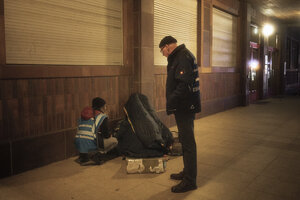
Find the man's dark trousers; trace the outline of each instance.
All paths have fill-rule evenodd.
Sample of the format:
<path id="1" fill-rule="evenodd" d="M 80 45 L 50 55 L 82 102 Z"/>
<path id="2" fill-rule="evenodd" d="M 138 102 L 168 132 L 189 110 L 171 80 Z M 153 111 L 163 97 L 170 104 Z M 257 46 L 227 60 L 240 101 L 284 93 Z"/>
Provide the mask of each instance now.
<path id="1" fill-rule="evenodd" d="M 195 114 L 193 113 L 175 113 L 175 118 L 178 129 L 179 135 L 179 140 L 182 145 L 183 157 L 184 168 L 183 171 L 184 176 L 184 180 L 188 181 L 189 183 L 196 184 L 197 168 L 197 152 L 195 139 L 194 134 L 194 124 Z"/>

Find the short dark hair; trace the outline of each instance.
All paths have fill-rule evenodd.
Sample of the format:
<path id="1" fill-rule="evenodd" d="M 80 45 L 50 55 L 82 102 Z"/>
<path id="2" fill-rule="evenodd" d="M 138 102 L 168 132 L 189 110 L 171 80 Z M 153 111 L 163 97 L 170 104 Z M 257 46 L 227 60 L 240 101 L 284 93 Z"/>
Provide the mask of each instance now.
<path id="1" fill-rule="evenodd" d="M 166 45 L 169 44 L 173 43 L 177 43 L 177 41 L 174 37 L 170 36 L 166 36 L 160 41 L 159 48 L 161 48 Z"/>
<path id="2" fill-rule="evenodd" d="M 100 108 L 104 106 L 106 104 L 105 100 L 99 97 L 97 97 L 93 99 L 92 102 L 92 108 L 95 110 L 100 110 Z"/>

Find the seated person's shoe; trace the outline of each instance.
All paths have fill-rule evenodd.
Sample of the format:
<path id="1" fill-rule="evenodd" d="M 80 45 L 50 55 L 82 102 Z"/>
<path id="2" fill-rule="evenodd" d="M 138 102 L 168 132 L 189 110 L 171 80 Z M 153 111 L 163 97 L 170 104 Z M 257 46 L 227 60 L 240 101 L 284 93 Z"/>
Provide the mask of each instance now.
<path id="1" fill-rule="evenodd" d="M 89 158 L 87 153 L 80 153 L 79 158 L 79 163 L 85 163 L 89 161 Z"/>
<path id="2" fill-rule="evenodd" d="M 91 154 L 90 159 L 96 164 L 94 165 L 99 165 L 103 164 L 103 162 L 105 161 L 101 160 L 100 156 L 101 157 L 100 153 L 98 152 L 96 153 Z"/>
<path id="3" fill-rule="evenodd" d="M 179 183 L 179 184 L 172 187 L 171 190 L 174 193 L 183 193 L 188 191 L 197 189 L 197 185 L 196 184 L 192 184 L 184 180 Z"/>
<path id="4" fill-rule="evenodd" d="M 183 176 L 183 172 L 182 172 L 175 174 L 175 173 L 170 175 L 170 178 L 174 180 L 183 180 L 184 174 Z"/>

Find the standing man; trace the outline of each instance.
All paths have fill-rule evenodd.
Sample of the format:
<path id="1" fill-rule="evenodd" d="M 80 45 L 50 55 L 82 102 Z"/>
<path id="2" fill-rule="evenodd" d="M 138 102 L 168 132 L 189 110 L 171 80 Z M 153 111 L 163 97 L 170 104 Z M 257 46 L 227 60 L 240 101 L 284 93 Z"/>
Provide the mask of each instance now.
<path id="1" fill-rule="evenodd" d="M 194 134 L 194 124 L 195 114 L 201 111 L 200 97 L 199 80 L 198 69 L 195 57 L 185 46 L 184 44 L 177 46 L 177 40 L 171 36 L 166 36 L 161 41 L 159 45 L 160 50 L 163 56 L 167 57 L 168 62 L 167 69 L 166 96 L 167 101 L 166 105 L 167 115 L 174 114 L 179 133 L 179 140 L 182 145 L 184 170 L 176 174 L 171 174 L 169 178 L 182 181 L 171 188 L 171 191 L 175 193 L 180 193 L 189 191 L 197 188 L 196 180 L 197 172 L 197 155 L 196 144 Z"/>

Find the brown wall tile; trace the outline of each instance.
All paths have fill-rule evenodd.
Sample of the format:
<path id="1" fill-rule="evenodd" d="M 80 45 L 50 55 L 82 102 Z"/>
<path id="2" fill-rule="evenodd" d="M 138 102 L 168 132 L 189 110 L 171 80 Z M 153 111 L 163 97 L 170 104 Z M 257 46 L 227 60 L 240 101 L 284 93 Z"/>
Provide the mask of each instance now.
<path id="1" fill-rule="evenodd" d="M 72 129 L 74 130 L 70 130 L 65 132 L 66 140 L 66 157 L 68 158 L 74 156 L 78 154 L 78 152 L 75 147 L 74 143 L 74 139 L 76 134 L 76 129 Z"/>
<path id="2" fill-rule="evenodd" d="M 51 95 L 49 96 L 55 95 L 55 79 L 53 78 L 49 79 L 46 80 L 47 84 L 47 95 Z"/>
<path id="3" fill-rule="evenodd" d="M 240 106 L 242 102 L 241 101 L 241 97 L 242 99 L 241 95 L 237 95 L 235 96 L 231 96 L 224 99 L 224 110 L 231 109 L 235 107 Z"/>
<path id="4" fill-rule="evenodd" d="M 42 115 L 43 113 L 43 97 L 41 96 L 37 96 L 35 97 L 31 97 L 29 100 L 29 108 L 31 116 L 33 116 Z"/>
<path id="5" fill-rule="evenodd" d="M 161 111 L 157 112 L 157 114 L 160 120 L 168 127 L 175 126 L 176 124 L 175 120 L 174 115 L 167 115 L 165 110 L 163 111 Z"/>
<path id="6" fill-rule="evenodd" d="M 87 92 L 81 92 L 83 93 L 79 94 L 79 104 L 82 109 L 83 107 L 91 105 L 91 100 L 89 96 L 89 93 Z"/>
<path id="7" fill-rule="evenodd" d="M 5 39 L 4 20 L 4 0 L 0 0 L 0 41 L 4 41 Z M 0 42 L 0 64 L 5 64 L 6 62 L 6 55 L 5 46 L 5 42 Z M 0 76 L 1 74 L 1 68 L 0 70 Z"/>
<path id="8" fill-rule="evenodd" d="M 43 99 L 43 111 L 44 115 L 47 115 L 55 113 L 54 102 L 54 96 L 44 96 Z"/>
<path id="9" fill-rule="evenodd" d="M 9 119 L 7 115 L 8 110 L 7 105 L 5 101 L 2 101 L 3 111 L 2 110 L 3 114 L 3 117 L 1 121 L 2 121 L 2 131 L 0 133 L 0 137 L 3 139 L 8 139 L 12 136 L 9 135 Z"/>
<path id="10" fill-rule="evenodd" d="M 29 92 L 28 89 L 29 91 L 28 87 L 29 89 L 28 84 L 28 80 L 16 80 L 17 88 L 17 97 L 20 98 L 28 97 L 29 96 Z"/>
<path id="11" fill-rule="evenodd" d="M 75 78 L 65 78 L 64 81 L 64 94 L 67 95 L 65 94 L 70 94 L 75 93 L 76 90 L 75 85 Z"/>
<path id="12" fill-rule="evenodd" d="M 212 0 L 213 5 L 221 9 L 234 14 L 237 15 L 238 13 L 239 5 L 239 1 L 237 0 Z"/>
<path id="13" fill-rule="evenodd" d="M 2 120 L 0 120 L 0 140 L 5 140 L 7 136 L 6 135 L 4 131 L 4 121 Z"/>
<path id="14" fill-rule="evenodd" d="M 7 141 L 6 143 L 0 143 L 0 174 L 0 178 L 6 177 L 11 175 L 11 158 L 10 145 Z"/>
<path id="15" fill-rule="evenodd" d="M 72 110 L 74 106 L 73 107 L 74 102 L 72 98 L 72 95 L 70 94 L 65 94 L 64 97 L 64 109 L 65 111 Z"/>
<path id="16" fill-rule="evenodd" d="M 142 36 L 141 45 L 143 47 L 153 48 L 154 41 L 153 38 L 154 40 L 153 34 L 154 36 L 154 15 L 152 10 L 152 13 L 148 13 L 151 11 L 148 12 L 142 12 L 141 24 L 142 22 L 141 29 L 142 29 L 141 32 Z M 146 0 L 149 1 L 150 3 L 150 0 Z"/>
<path id="17" fill-rule="evenodd" d="M 26 80 L 28 85 L 28 96 L 32 97 L 45 95 L 47 93 L 47 89 L 46 80 L 38 79 L 28 79 L 30 80 Z"/>
<path id="18" fill-rule="evenodd" d="M 4 120 L 3 119 L 3 113 L 4 115 L 3 110 L 2 101 L 0 98 L 0 121 Z"/>
<path id="19" fill-rule="evenodd" d="M 58 133 L 40 137 L 30 138 L 12 142 L 12 155 L 13 175 L 21 172 L 48 164 L 52 162 L 61 160 L 65 158 L 65 137 L 64 133 Z"/>
<path id="20" fill-rule="evenodd" d="M 10 99 L 15 98 L 14 93 L 15 93 L 14 90 L 16 84 L 14 80 L 2 80 L 0 81 L 1 85 L 1 91 L 0 89 L 1 95 L 1 99 Z"/>
<path id="21" fill-rule="evenodd" d="M 31 107 L 30 106 L 34 107 L 34 104 L 33 106 L 31 102 L 30 104 L 30 101 L 31 99 L 27 97 L 23 97 L 25 98 L 19 98 L 18 101 L 19 105 L 18 108 L 18 116 L 21 118 L 28 118 L 32 115 L 32 111 L 33 112 Z M 41 111 L 40 114 L 42 113 Z"/>
<path id="22" fill-rule="evenodd" d="M 210 16 L 211 12 L 210 5 L 208 5 L 204 7 L 204 27 L 203 25 L 204 30 L 209 31 L 210 31 L 211 24 L 210 23 Z"/>
<path id="23" fill-rule="evenodd" d="M 49 132 L 54 130 L 54 124 L 53 126 L 54 122 L 53 124 L 54 120 L 53 122 L 54 115 L 50 114 L 46 114 L 48 115 L 44 115 L 44 121 L 45 127 L 44 125 L 45 131 L 45 132 Z"/>
<path id="24" fill-rule="evenodd" d="M 72 97 L 72 107 L 73 105 L 72 109 L 74 110 L 79 109 L 80 105 L 79 100 L 79 94 L 73 94 Z"/>
<path id="25" fill-rule="evenodd" d="M 203 65 L 207 67 L 210 66 L 210 52 L 211 50 L 210 51 L 211 46 L 210 39 L 211 41 L 210 32 L 208 31 L 203 31 Z"/>
<path id="26" fill-rule="evenodd" d="M 55 95 L 54 97 L 55 113 L 56 114 L 64 113 L 66 109 L 65 108 L 65 102 L 64 95 L 62 94 L 60 95 Z"/>
<path id="27" fill-rule="evenodd" d="M 64 78 L 59 78 L 55 79 L 55 94 L 58 95 L 64 95 Z"/>

